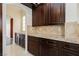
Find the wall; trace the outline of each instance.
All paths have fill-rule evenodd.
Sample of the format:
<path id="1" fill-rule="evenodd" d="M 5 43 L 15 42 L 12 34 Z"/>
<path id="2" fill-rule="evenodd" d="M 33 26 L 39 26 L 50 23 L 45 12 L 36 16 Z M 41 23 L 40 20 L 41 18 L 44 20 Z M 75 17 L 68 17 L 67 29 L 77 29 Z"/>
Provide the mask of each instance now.
<path id="1" fill-rule="evenodd" d="M 21 27 L 22 29 L 21 25 L 22 27 L 21 21 L 22 23 L 22 17 L 24 14 L 22 9 L 14 5 L 17 5 L 15 4 L 6 4 L 6 15 L 8 18 L 9 19 L 6 18 L 7 21 L 9 26 L 6 26 L 6 28 L 8 28 L 6 32 L 7 32 L 7 38 L 10 38 L 10 26 L 9 28 L 10 24 L 10 18 L 13 18 L 13 38 L 14 40 L 15 32 L 20 33 L 22 33 Z M 8 42 L 11 40 L 7 41 Z M 6 22 L 6 24 L 7 24 L 7 23 Z M 14 42 L 14 41 L 13 40 L 13 42 Z"/>
<path id="2" fill-rule="evenodd" d="M 78 20 L 77 17 L 77 3 L 66 3 L 65 10 L 66 8 L 65 13 L 66 11 L 65 15 L 66 13 L 65 19 L 66 17 L 66 22 L 74 22 Z"/>
<path id="3" fill-rule="evenodd" d="M 13 27 L 14 25 L 14 32 L 20 32 L 20 27 L 21 23 L 20 25 L 21 21 L 21 9 L 20 11 L 17 7 L 10 4 L 8 4 L 7 7 L 7 16 L 10 18 L 8 19 L 13 18 L 14 19 L 13 22 L 14 22 Z"/>
<path id="4" fill-rule="evenodd" d="M 67 3 L 66 6 L 66 17 L 65 30 L 65 38 L 67 39 L 69 39 L 72 40 L 69 38 L 79 38 L 79 23 L 78 25 L 79 21 L 79 4 L 75 3 Z M 77 39 L 75 39 L 75 40 L 76 40 Z"/>
<path id="5" fill-rule="evenodd" d="M 77 5 L 77 21 L 76 24 L 77 22 L 76 31 L 78 38 L 79 36 L 79 2 Z"/>

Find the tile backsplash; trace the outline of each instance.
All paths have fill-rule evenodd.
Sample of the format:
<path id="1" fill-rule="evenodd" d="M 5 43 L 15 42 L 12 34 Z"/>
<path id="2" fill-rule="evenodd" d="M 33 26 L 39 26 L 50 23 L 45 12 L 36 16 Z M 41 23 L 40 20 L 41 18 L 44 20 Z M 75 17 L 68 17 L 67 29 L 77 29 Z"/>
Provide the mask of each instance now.
<path id="1" fill-rule="evenodd" d="M 30 33 L 39 34 L 50 35 L 48 36 L 53 35 L 61 35 L 67 37 L 65 38 L 69 38 L 72 37 L 70 38 L 74 37 L 78 37 L 79 35 L 79 24 L 76 22 L 70 22 L 68 23 L 69 22 L 65 23 L 65 27 L 64 25 L 60 25 L 48 26 L 40 26 L 36 27 L 28 26 L 27 29 L 28 30 L 27 33 L 29 34 Z"/>
<path id="2" fill-rule="evenodd" d="M 64 33 L 65 29 L 64 31 L 64 25 L 56 25 L 52 26 L 43 26 L 35 27 L 29 26 L 27 27 L 27 31 L 28 35 L 30 33 L 40 34 L 49 35 L 49 36 L 52 35 L 63 35 L 64 37 Z"/>

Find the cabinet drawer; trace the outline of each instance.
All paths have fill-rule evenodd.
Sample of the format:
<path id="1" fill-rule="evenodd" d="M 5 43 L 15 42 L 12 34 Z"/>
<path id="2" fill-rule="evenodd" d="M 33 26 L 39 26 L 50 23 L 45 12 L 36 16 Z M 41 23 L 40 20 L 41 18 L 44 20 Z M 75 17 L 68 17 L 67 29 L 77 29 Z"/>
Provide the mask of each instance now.
<path id="1" fill-rule="evenodd" d="M 63 55 L 68 56 L 79 56 L 79 53 L 75 52 L 71 50 L 64 49 L 63 51 Z"/>
<path id="2" fill-rule="evenodd" d="M 64 48 L 67 49 L 74 51 L 78 53 L 79 53 L 79 44 L 68 43 L 64 43 Z"/>
<path id="3" fill-rule="evenodd" d="M 56 41 L 48 40 L 47 43 L 49 47 L 57 46 L 58 42 Z"/>
<path id="4" fill-rule="evenodd" d="M 48 40 L 47 43 L 50 47 L 54 47 L 53 46 L 57 47 L 61 48 L 59 47 L 63 48 L 63 46 L 64 46 L 62 41 L 58 41 L 52 40 Z"/>

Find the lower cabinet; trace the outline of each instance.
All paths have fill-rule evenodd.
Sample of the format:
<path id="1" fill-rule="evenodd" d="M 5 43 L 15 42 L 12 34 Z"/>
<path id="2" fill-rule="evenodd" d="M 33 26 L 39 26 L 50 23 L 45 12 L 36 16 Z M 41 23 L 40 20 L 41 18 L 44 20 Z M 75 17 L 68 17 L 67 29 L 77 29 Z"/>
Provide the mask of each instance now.
<path id="1" fill-rule="evenodd" d="M 25 48 L 25 35 L 23 34 L 19 34 L 19 45 L 24 48 Z"/>
<path id="2" fill-rule="evenodd" d="M 28 40 L 28 51 L 34 55 L 38 56 L 39 54 L 40 56 L 40 44 L 38 43 L 40 43 L 38 39 L 33 37 L 30 37 L 29 35 Z"/>
<path id="3" fill-rule="evenodd" d="M 34 55 L 39 56 L 55 56 L 62 55 L 62 45 L 61 44 L 62 42 L 55 41 L 53 40 L 54 41 L 47 39 L 41 38 L 30 36 L 28 36 L 28 51 Z M 59 47 L 59 45 L 60 45 L 60 46 Z"/>
<path id="4" fill-rule="evenodd" d="M 63 42 L 60 42 L 52 40 L 41 38 L 40 39 L 41 44 L 40 42 L 41 48 L 40 46 L 41 51 L 40 49 L 41 54 L 39 55 L 46 56 L 55 56 L 62 55 L 62 50 L 63 52 L 62 47 L 61 43 Z"/>
<path id="5" fill-rule="evenodd" d="M 79 56 L 79 44 L 75 44 L 61 41 L 52 40 L 38 37 L 30 36 L 28 36 L 28 51 L 34 55 L 37 56 Z"/>
<path id="6" fill-rule="evenodd" d="M 39 38 L 40 42 L 40 57 L 42 55 L 43 56 L 47 56 L 48 50 L 47 40 L 46 40 Z M 40 41 L 40 39 L 41 39 L 41 40 Z"/>
<path id="7" fill-rule="evenodd" d="M 76 53 L 70 50 L 66 49 L 64 49 L 63 52 L 64 52 L 63 55 L 66 56 L 79 56 L 79 54 Z"/>
<path id="8" fill-rule="evenodd" d="M 23 34 L 15 33 L 15 43 L 24 48 L 25 48 L 25 35 Z"/>
<path id="9" fill-rule="evenodd" d="M 19 34 L 15 33 L 15 43 L 19 45 Z"/>
<path id="10" fill-rule="evenodd" d="M 66 42 L 65 41 L 63 51 L 63 55 L 70 56 L 79 56 L 79 44 L 68 43 Z"/>

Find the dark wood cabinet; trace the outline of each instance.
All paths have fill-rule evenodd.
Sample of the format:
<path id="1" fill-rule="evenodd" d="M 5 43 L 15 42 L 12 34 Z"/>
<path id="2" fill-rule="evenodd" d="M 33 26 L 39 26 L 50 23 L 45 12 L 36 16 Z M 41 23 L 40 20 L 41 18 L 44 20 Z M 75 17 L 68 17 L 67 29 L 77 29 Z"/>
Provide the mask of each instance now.
<path id="1" fill-rule="evenodd" d="M 47 40 L 40 38 L 40 47 L 41 45 L 40 50 L 40 55 L 43 56 L 47 56 L 48 50 Z"/>
<path id="2" fill-rule="evenodd" d="M 63 51 L 63 55 L 72 56 L 79 56 L 79 44 L 68 43 L 66 42 L 65 41 Z"/>
<path id="3" fill-rule="evenodd" d="M 25 48 L 25 35 L 23 34 L 15 33 L 15 43 L 20 46 L 24 48 Z"/>
<path id="4" fill-rule="evenodd" d="M 54 40 L 47 39 L 38 37 L 30 36 L 28 36 L 28 51 L 34 55 L 39 56 L 79 56 L 79 44 L 77 44 L 66 42 Z"/>
<path id="5" fill-rule="evenodd" d="M 24 48 L 25 48 L 25 35 L 23 34 L 19 34 L 19 45 Z"/>
<path id="6" fill-rule="evenodd" d="M 33 16 L 32 21 L 32 25 L 35 26 L 40 26 L 53 25 L 58 25 L 66 23 L 65 22 L 65 4 L 61 3 L 43 3 L 45 4 L 41 4 L 35 8 L 32 9 L 32 18 Z"/>
<path id="7" fill-rule="evenodd" d="M 32 18 L 33 26 L 41 26 L 45 24 L 44 21 L 45 21 L 44 17 L 45 19 L 44 14 L 44 7 L 42 6 L 38 6 L 37 8 L 33 9 L 32 13 L 33 11 L 32 15 L 33 13 L 32 17 L 34 18 Z"/>
<path id="8" fill-rule="evenodd" d="M 28 36 L 28 51 L 34 55 L 39 56 L 55 56 L 62 55 L 62 50 L 63 52 L 62 48 L 62 44 L 61 43 L 63 42 L 60 42 L 48 39 L 41 38 L 30 36 Z"/>
<path id="9" fill-rule="evenodd" d="M 47 52 L 48 56 L 62 56 L 63 52 L 62 54 L 63 50 L 63 44 L 62 46 L 63 42 L 55 41 L 57 40 L 52 40 L 48 39 L 47 44 L 48 42 L 47 46 L 48 44 L 48 54 Z"/>
<path id="10" fill-rule="evenodd" d="M 40 56 L 40 43 L 39 45 L 40 42 L 38 38 L 32 37 L 29 36 L 28 39 L 28 51 L 34 55 L 38 56 L 39 54 Z"/>
<path id="11" fill-rule="evenodd" d="M 50 11 L 49 16 L 49 24 L 52 24 L 50 25 L 55 24 L 53 25 L 58 24 L 64 24 L 65 22 L 65 4 L 61 3 L 52 3 L 50 4 L 50 8 L 49 13 Z"/>
<path id="12" fill-rule="evenodd" d="M 19 45 L 19 34 L 15 33 L 15 43 Z"/>
<path id="13" fill-rule="evenodd" d="M 0 2 L 0 57 L 2 54 L 2 32 L 3 34 L 2 25 L 2 4 Z"/>
<path id="14" fill-rule="evenodd" d="M 74 51 L 66 49 L 63 50 L 63 55 L 66 56 L 79 56 L 79 53 L 74 52 Z"/>

